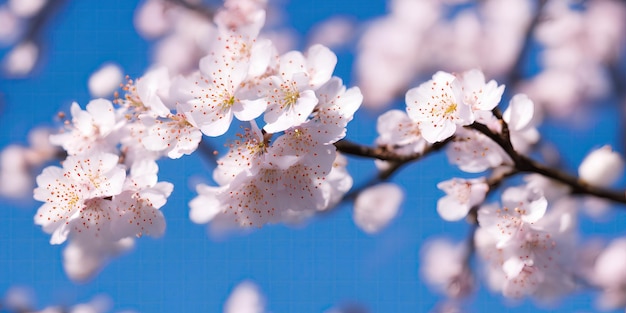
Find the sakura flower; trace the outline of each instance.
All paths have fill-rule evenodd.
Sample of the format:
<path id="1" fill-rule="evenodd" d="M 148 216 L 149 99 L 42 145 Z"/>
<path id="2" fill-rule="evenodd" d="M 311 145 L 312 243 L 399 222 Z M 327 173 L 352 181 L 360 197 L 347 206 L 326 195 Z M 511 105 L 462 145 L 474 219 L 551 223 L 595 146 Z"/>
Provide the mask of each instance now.
<path id="1" fill-rule="evenodd" d="M 449 73 L 441 72 L 437 72 L 430 81 L 422 84 L 418 87 L 409 90 L 406 94 L 407 111 L 409 116 L 415 121 L 420 123 L 420 129 L 424 138 L 431 143 L 442 141 L 452 136 L 456 132 L 457 126 L 470 125 L 474 120 L 472 109 L 464 100 L 462 86 L 459 80 Z"/>
<path id="2" fill-rule="evenodd" d="M 69 155 L 76 155 L 91 152 L 116 152 L 116 147 L 119 142 L 120 135 L 117 131 L 122 127 L 123 121 L 117 117 L 113 105 L 109 100 L 101 99 L 97 99 L 89 102 L 85 111 L 81 110 L 78 104 L 74 102 L 71 107 L 72 122 L 64 133 L 50 136 L 50 143 L 63 147 Z"/>
<path id="3" fill-rule="evenodd" d="M 183 155 L 193 153 L 197 148 L 201 139 L 202 135 L 199 129 L 194 126 L 181 114 L 172 114 L 165 118 L 156 119 L 149 116 L 143 116 L 141 120 L 146 127 L 145 136 L 141 140 L 144 147 L 148 150 L 161 152 L 174 159 L 179 158 Z"/>
<path id="4" fill-rule="evenodd" d="M 170 114 L 170 109 L 163 100 L 169 97 L 170 79 L 167 68 L 163 67 L 160 67 L 149 71 L 136 81 L 136 92 L 143 106 L 148 109 L 147 115 L 165 117 Z"/>
<path id="5" fill-rule="evenodd" d="M 456 165 L 462 170 L 466 172 L 473 173 L 481 172 L 504 164 L 509 166 L 513 162 L 503 149 L 489 138 L 481 133 L 470 129 L 459 128 L 452 143 L 447 147 L 446 152 L 449 162 Z"/>
<path id="6" fill-rule="evenodd" d="M 262 88 L 267 104 L 267 110 L 264 116 L 264 120 L 266 124 L 263 128 L 266 132 L 273 133 L 283 131 L 291 127 L 300 125 L 307 120 L 318 102 L 317 98 L 314 91 L 310 89 L 309 80 L 304 72 L 300 72 L 292 75 L 288 80 L 284 80 L 279 76 L 271 76 L 263 83 Z"/>
<path id="7" fill-rule="evenodd" d="M 504 91 L 504 85 L 498 86 L 496 81 L 492 80 L 486 83 L 484 75 L 480 70 L 474 69 L 461 74 L 459 78 L 461 82 L 464 97 L 463 101 L 471 107 L 473 111 L 490 111 L 498 105 Z"/>
<path id="8" fill-rule="evenodd" d="M 318 103 L 318 98 L 313 90 L 319 88 L 330 79 L 337 60 L 336 56 L 326 47 L 319 45 L 313 45 L 307 52 L 306 58 L 300 52 L 294 51 L 288 52 L 279 58 L 279 75 L 272 76 L 265 80 L 261 88 L 261 92 L 267 101 L 267 111 L 264 117 L 266 124 L 263 129 L 271 133 L 283 131 L 290 127 L 297 126 L 306 121 Z"/>
<path id="9" fill-rule="evenodd" d="M 404 197 L 402 190 L 397 185 L 390 183 L 382 183 L 363 190 L 357 197 L 354 204 L 354 220 L 356 225 L 365 232 L 372 234 L 377 233 L 386 227 L 397 214 L 401 203 Z"/>
<path id="10" fill-rule="evenodd" d="M 580 165 L 578 171 L 580 178 L 591 184 L 602 187 L 606 187 L 611 185 L 621 178 L 625 167 L 623 158 L 617 153 L 612 150 L 610 146 L 607 145 L 593 151 L 588 155 L 587 155 Z"/>
<path id="11" fill-rule="evenodd" d="M 248 72 L 248 63 L 226 60 L 219 56 L 209 55 L 201 60 L 200 64 L 201 76 L 190 77 L 194 82 L 187 87 L 193 99 L 181 103 L 179 112 L 184 113 L 189 122 L 196 127 L 200 128 L 205 135 L 214 137 L 222 135 L 229 129 L 233 116 L 242 121 L 249 121 L 261 115 L 265 110 L 265 102 L 248 93 L 239 87 L 246 77 Z"/>
<path id="12" fill-rule="evenodd" d="M 437 187 L 447 193 L 446 195 L 437 201 L 437 210 L 439 214 L 444 220 L 451 221 L 457 221 L 465 217 L 471 208 L 482 203 L 490 187 L 486 183 L 484 178 L 467 180 L 456 178 L 439 183 Z"/>
<path id="13" fill-rule="evenodd" d="M 376 140 L 376 145 L 383 146 L 390 150 L 402 154 L 422 153 L 428 144 L 421 134 L 419 123 L 413 121 L 404 111 L 396 110 L 390 110 L 379 116 L 377 123 L 377 131 L 379 136 Z"/>
<path id="14" fill-rule="evenodd" d="M 316 90 L 316 96 L 319 100 L 315 110 L 312 115 L 312 118 L 309 124 L 317 124 L 317 130 L 324 133 L 325 139 L 319 138 L 326 143 L 334 143 L 346 136 L 346 125 L 352 120 L 355 113 L 363 101 L 363 95 L 358 87 L 354 87 L 347 89 L 339 77 L 332 77 L 326 83 Z"/>
<path id="15" fill-rule="evenodd" d="M 100 238 L 101 231 L 106 232 L 107 228 L 101 225 L 109 221 L 109 213 L 106 207 L 110 201 L 103 198 L 121 194 L 125 177 L 125 169 L 118 162 L 118 157 L 111 154 L 96 154 L 86 157 L 68 157 L 63 164 L 63 168 L 52 166 L 45 168 L 37 178 L 37 187 L 34 191 L 34 198 L 39 201 L 45 202 L 39 209 L 35 217 L 35 223 L 42 226 L 45 232 L 52 234 L 51 244 L 59 244 L 65 241 L 71 230 L 75 233 L 85 232 Z"/>
<path id="16" fill-rule="evenodd" d="M 551 209 L 546 214 L 547 201 L 537 191 L 524 187 L 511 187 L 503 193 L 503 207 L 496 204 L 480 207 L 478 219 L 481 226 L 476 235 L 476 244 L 479 254 L 488 260 L 488 272 L 492 288 L 501 291 L 504 296 L 517 298 L 528 295 L 543 298 L 552 298 L 574 287 L 571 251 L 574 245 L 575 207 L 569 199 L 552 203 Z"/>
<path id="17" fill-rule="evenodd" d="M 229 185 L 221 187 L 212 187 L 199 185 L 197 189 L 199 196 L 190 202 L 191 209 L 190 214 L 191 220 L 196 223 L 206 223 L 215 219 L 232 226 L 249 227 L 260 227 L 266 224 L 280 222 L 286 217 L 292 218 L 291 214 L 299 212 L 308 215 L 325 206 L 327 202 L 322 192 L 311 180 L 312 171 L 302 166 L 295 165 L 286 170 L 272 169 L 265 169 L 260 171 L 254 176 L 238 175 Z"/>
<path id="18" fill-rule="evenodd" d="M 225 155 L 218 160 L 217 165 L 213 173 L 213 178 L 219 185 L 225 185 L 229 183 L 240 173 L 247 170 L 259 169 L 265 161 L 265 153 L 268 147 L 263 135 L 261 131 L 253 120 L 250 128 L 246 129 L 243 134 L 238 134 L 239 139 L 235 140 L 230 144 L 230 148 L 226 155 Z"/>
<path id="19" fill-rule="evenodd" d="M 527 225 L 538 221 L 545 214 L 547 207 L 547 201 L 540 191 L 521 187 L 512 187 L 505 190 L 502 195 L 503 207 L 494 209 L 494 206 L 483 207 L 478 212 L 478 219 L 481 226 L 492 231 L 492 234 L 499 239 L 498 246 L 502 246 L 520 236 L 524 236 L 524 230 Z"/>
<path id="20" fill-rule="evenodd" d="M 159 209 L 165 204 L 173 189 L 173 184 L 166 182 L 157 182 L 157 177 L 158 167 L 155 161 L 149 160 L 143 160 L 135 163 L 131 168 L 130 174 L 125 183 L 124 191 L 120 194 L 114 197 L 111 204 L 112 208 L 112 214 L 117 217 L 111 221 L 111 230 L 115 238 L 121 238 L 133 236 L 141 236 L 145 234 L 155 237 L 161 236 L 165 230 L 165 221 L 163 215 Z"/>

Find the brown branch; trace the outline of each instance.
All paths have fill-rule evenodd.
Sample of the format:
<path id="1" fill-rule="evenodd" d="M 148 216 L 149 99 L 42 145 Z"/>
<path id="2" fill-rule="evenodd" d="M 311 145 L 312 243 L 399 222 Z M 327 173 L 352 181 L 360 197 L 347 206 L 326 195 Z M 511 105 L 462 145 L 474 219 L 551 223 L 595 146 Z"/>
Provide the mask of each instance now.
<path id="1" fill-rule="evenodd" d="M 597 197 L 602 198 L 620 203 L 626 204 L 626 191 L 619 191 L 593 185 L 589 184 L 575 176 L 544 165 L 524 155 L 518 153 L 513 147 L 510 141 L 503 138 L 501 134 L 494 133 L 484 125 L 477 123 L 473 123 L 469 127 L 485 135 L 501 146 L 506 153 L 510 156 L 514 163 L 515 169 L 520 172 L 537 173 L 569 186 L 572 194 L 581 195 L 591 195 Z"/>

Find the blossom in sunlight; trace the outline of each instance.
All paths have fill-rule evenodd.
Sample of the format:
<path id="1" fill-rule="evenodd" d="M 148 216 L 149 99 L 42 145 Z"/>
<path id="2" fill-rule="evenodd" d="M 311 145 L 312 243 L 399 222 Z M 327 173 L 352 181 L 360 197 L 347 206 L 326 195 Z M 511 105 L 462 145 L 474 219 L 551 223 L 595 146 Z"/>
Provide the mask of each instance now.
<path id="1" fill-rule="evenodd" d="M 480 255 L 487 260 L 487 272 L 491 287 L 502 292 L 504 296 L 518 298 L 528 295 L 549 299 L 573 289 L 572 253 L 575 235 L 573 230 L 575 225 L 575 206 L 567 198 L 552 203 L 549 211 L 547 211 L 548 203 L 539 191 L 522 186 L 507 188 L 502 195 L 502 206 L 495 204 L 482 206 L 478 212 L 479 229 L 475 237 L 477 249 Z"/>
<path id="2" fill-rule="evenodd" d="M 436 186 L 445 192 L 447 195 L 438 200 L 437 205 L 437 211 L 444 220 L 451 221 L 458 221 L 466 216 L 472 207 L 482 204 L 489 189 L 489 187 L 486 183 L 484 178 L 466 180 L 458 178 L 454 178 L 440 183 Z"/>
<path id="3" fill-rule="evenodd" d="M 190 85 L 186 87 L 193 98 L 180 104 L 180 112 L 184 113 L 191 124 L 201 129 L 205 135 L 214 137 L 222 135 L 229 129 L 233 116 L 242 121 L 249 121 L 261 115 L 265 110 L 265 101 L 257 99 L 256 95 L 241 87 L 244 80 L 247 76 L 249 64 L 238 61 L 224 60 L 217 56 L 209 55 L 201 60 L 200 64 L 201 76 L 191 78 Z"/>
<path id="4" fill-rule="evenodd" d="M 412 120 L 404 111 L 396 110 L 390 110 L 379 116 L 377 122 L 377 131 L 379 136 L 376 140 L 376 145 L 383 146 L 390 150 L 402 154 L 411 154 L 423 152 L 428 145 L 428 143 L 421 134 L 419 123 Z"/>
<path id="5" fill-rule="evenodd" d="M 168 182 L 157 182 L 158 167 L 155 161 L 149 160 L 145 160 L 134 163 L 130 170 L 130 174 L 125 182 L 124 191 L 114 197 L 112 201 L 113 213 L 118 216 L 111 222 L 111 230 L 114 238 L 124 238 L 124 237 L 148 235 L 154 237 L 158 237 L 162 236 L 165 230 L 165 220 L 162 213 L 159 209 L 165 204 L 172 191 L 174 186 Z"/>
<path id="6" fill-rule="evenodd" d="M 432 143 L 442 141 L 452 136 L 455 132 L 458 126 L 469 125 L 475 120 L 470 106 L 463 101 L 464 97 L 461 82 L 451 74 L 443 72 L 437 72 L 430 81 L 426 82 L 415 88 L 409 90 L 406 94 L 407 113 L 414 121 L 419 122 L 422 135 L 428 142 Z"/>
<path id="7" fill-rule="evenodd" d="M 263 118 L 267 125 L 262 128 L 268 132 L 276 133 L 298 125 L 306 121 L 319 101 L 314 91 L 324 84 L 330 79 L 337 61 L 336 55 L 327 48 L 320 45 L 314 45 L 308 49 L 306 57 L 298 51 L 292 51 L 280 56 L 278 70 L 279 75 L 270 76 L 262 82 L 260 91 L 267 102 L 267 110 Z"/>
<path id="8" fill-rule="evenodd" d="M 397 215 L 404 196 L 402 189 L 396 185 L 391 183 L 381 183 L 366 189 L 360 192 L 355 201 L 354 206 L 353 218 L 356 225 L 364 231 L 371 234 L 378 233 L 388 225 Z"/>
<path id="9" fill-rule="evenodd" d="M 66 150 L 69 155 L 77 155 L 92 152 L 107 152 L 112 153 L 117 151 L 116 147 L 119 142 L 121 135 L 119 131 L 123 125 L 123 119 L 119 117 L 115 110 L 111 101 L 103 99 L 96 99 L 91 101 L 87 105 L 86 110 L 82 110 L 76 102 L 72 104 L 71 109 L 72 121 L 63 132 L 50 136 L 50 142 L 61 147 Z"/>
<path id="10" fill-rule="evenodd" d="M 121 193 L 126 174 L 124 167 L 118 164 L 118 156 L 101 153 L 85 157 L 71 156 L 64 161 L 63 168 L 52 166 L 47 167 L 37 178 L 37 187 L 34 191 L 34 198 L 39 201 L 45 202 L 39 209 L 35 217 L 35 223 L 42 226 L 44 231 L 52 234 L 51 243 L 58 244 L 64 242 L 71 231 L 79 233 L 83 231 L 99 237 L 100 232 L 106 230 L 104 225 L 110 221 L 110 214 L 106 207 L 111 200 L 104 199 Z"/>
<path id="11" fill-rule="evenodd" d="M 200 130 L 189 122 L 183 114 L 171 114 L 164 118 L 154 118 L 150 116 L 142 116 L 141 121 L 146 128 L 141 138 L 141 142 L 144 148 L 148 150 L 164 154 L 173 159 L 177 159 L 184 155 L 188 155 L 194 152 L 197 148 L 200 142 L 202 135 Z"/>

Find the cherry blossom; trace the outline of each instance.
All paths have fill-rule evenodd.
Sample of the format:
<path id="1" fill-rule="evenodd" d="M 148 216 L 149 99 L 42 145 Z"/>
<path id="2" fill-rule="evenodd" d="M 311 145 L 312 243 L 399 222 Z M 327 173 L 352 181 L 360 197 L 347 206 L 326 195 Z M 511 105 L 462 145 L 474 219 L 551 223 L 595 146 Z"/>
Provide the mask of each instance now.
<path id="1" fill-rule="evenodd" d="M 447 193 L 446 195 L 437 201 L 437 211 L 444 220 L 451 221 L 456 221 L 465 217 L 471 208 L 482 203 L 489 188 L 484 179 L 472 179 L 468 180 L 456 178 L 439 183 L 437 187 Z"/>
<path id="2" fill-rule="evenodd" d="M 377 131 L 379 136 L 376 140 L 377 145 L 384 146 L 388 149 L 401 154 L 410 154 L 423 152 L 428 143 L 422 136 L 418 122 L 414 122 L 404 111 L 396 110 L 390 110 L 379 116 L 377 123 Z"/>
<path id="3" fill-rule="evenodd" d="M 90 152 L 116 152 L 116 146 L 120 139 L 121 134 L 117 131 L 123 126 L 123 120 L 119 117 L 110 101 L 103 99 L 97 99 L 89 102 L 85 110 L 81 110 L 78 104 L 74 102 L 71 107 L 72 123 L 68 125 L 68 129 L 64 132 L 56 135 L 51 135 L 50 142 L 56 145 L 61 146 L 71 155 L 84 154 Z"/>
<path id="4" fill-rule="evenodd" d="M 420 123 L 420 129 L 424 138 L 431 143 L 442 141 L 452 136 L 456 132 L 457 126 L 470 125 L 474 120 L 474 118 L 471 107 L 463 101 L 464 97 L 461 82 L 451 74 L 443 72 L 437 72 L 431 80 L 417 87 L 409 90 L 406 95 L 407 110 L 409 117 L 415 121 Z"/>
<path id="5" fill-rule="evenodd" d="M 404 195 L 403 191 L 396 185 L 391 183 L 383 183 L 371 187 L 361 192 L 355 201 L 354 208 L 354 217 L 355 224 L 364 231 L 370 234 L 378 233 L 388 225 L 398 213 L 400 205 L 403 201 Z"/>
<path id="6" fill-rule="evenodd" d="M 491 168 L 497 167 L 501 165 L 508 165 L 512 164 L 512 160 L 501 147 L 485 135 L 473 130 L 462 128 L 458 128 L 455 137 L 452 142 L 446 150 L 449 162 L 456 165 L 465 172 L 474 173 L 481 172 Z"/>
<path id="7" fill-rule="evenodd" d="M 45 168 L 37 178 L 37 187 L 34 191 L 34 198 L 39 201 L 45 202 L 39 209 L 35 217 L 35 223 L 42 226 L 44 231 L 52 234 L 51 244 L 59 244 L 64 242 L 70 232 L 77 234 L 83 232 L 96 237 L 107 236 L 107 229 L 104 225 L 110 221 L 110 214 L 107 208 L 110 201 L 105 198 L 120 194 L 122 190 L 126 174 L 124 167 L 118 164 L 118 156 L 100 153 L 86 157 L 70 156 L 64 161 L 63 168 L 52 166 Z M 106 232 L 101 236 L 101 231 Z"/>

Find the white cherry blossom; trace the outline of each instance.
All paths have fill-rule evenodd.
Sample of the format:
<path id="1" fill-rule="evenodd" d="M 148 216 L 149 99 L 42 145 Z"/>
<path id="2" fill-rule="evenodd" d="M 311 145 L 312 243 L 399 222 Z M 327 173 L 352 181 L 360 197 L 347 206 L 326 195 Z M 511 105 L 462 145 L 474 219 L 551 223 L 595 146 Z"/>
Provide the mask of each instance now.
<path id="1" fill-rule="evenodd" d="M 420 129 L 424 138 L 431 143 L 442 141 L 452 136 L 455 132 L 458 126 L 469 125 L 474 121 L 474 117 L 471 106 L 464 102 L 464 97 L 461 82 L 451 74 L 443 72 L 437 72 L 432 79 L 422 84 L 418 87 L 411 89 L 407 92 L 405 100 L 407 105 L 407 110 L 409 117 L 415 121 L 420 123 Z"/>
<path id="2" fill-rule="evenodd" d="M 376 140 L 376 144 L 380 146 L 384 146 L 388 149 L 397 153 L 404 154 L 422 153 L 428 144 L 421 134 L 419 123 L 412 120 L 404 111 L 396 110 L 390 110 L 379 116 L 377 122 L 377 131 L 379 136 Z"/>
<path id="3" fill-rule="evenodd" d="M 52 166 L 45 168 L 37 178 L 37 187 L 34 191 L 34 198 L 39 201 L 45 202 L 39 209 L 35 217 L 35 223 L 42 226 L 44 231 L 52 234 L 51 243 L 58 244 L 64 242 L 70 232 L 79 233 L 84 232 L 97 237 L 108 236 L 107 228 L 101 225 L 109 222 L 110 213 L 107 208 L 110 201 L 104 198 L 121 194 L 126 173 L 124 168 L 118 164 L 118 157 L 111 154 L 96 154 L 84 157 L 71 156 L 63 162 L 63 168 Z M 101 230 L 106 234 L 101 235 Z"/>
<path id="4" fill-rule="evenodd" d="M 205 135 L 214 137 L 222 135 L 229 129 L 233 116 L 242 121 L 249 121 L 261 115 L 266 110 L 265 101 L 252 94 L 246 89 L 242 89 L 241 85 L 247 75 L 249 64 L 238 60 L 232 61 L 225 57 L 210 55 L 202 59 L 200 63 L 201 76 L 190 76 L 187 88 L 193 99 L 181 103 L 179 111 L 185 114 L 190 123 L 196 127 L 200 128 Z"/>
<path id="5" fill-rule="evenodd" d="M 512 165 L 512 160 L 500 146 L 483 134 L 470 129 L 458 128 L 456 134 L 452 143 L 447 147 L 446 152 L 448 159 L 451 163 L 456 165 L 465 172 L 474 173 L 480 172 L 503 165 Z"/>
<path id="6" fill-rule="evenodd" d="M 372 234 L 378 233 L 383 229 L 395 218 L 398 213 L 399 209 L 404 197 L 404 193 L 400 187 L 392 183 L 381 183 L 366 189 L 359 193 L 355 201 L 353 217 L 355 224 L 362 230 L 367 233 Z"/>
<path id="7" fill-rule="evenodd" d="M 123 126 L 124 120 L 118 117 L 113 105 L 109 100 L 101 99 L 97 99 L 89 102 L 85 110 L 81 110 L 78 104 L 74 102 L 71 107 L 72 122 L 64 132 L 50 136 L 50 142 L 56 145 L 61 146 L 66 150 L 69 155 L 76 155 L 91 152 L 116 152 L 116 147 L 120 139 L 120 135 L 117 131 Z"/>
<path id="8" fill-rule="evenodd" d="M 482 203 L 490 187 L 486 183 L 484 178 L 465 180 L 467 179 L 453 178 L 453 179 L 442 182 L 436 186 L 447 194 L 437 201 L 437 211 L 444 220 L 451 221 L 458 221 L 466 216 L 471 208 Z"/>
<path id="9" fill-rule="evenodd" d="M 183 155 L 193 153 L 197 148 L 200 142 L 202 135 L 199 129 L 190 123 L 183 114 L 172 114 L 165 118 L 160 118 L 156 119 L 150 116 L 143 116 L 141 122 L 146 126 L 145 135 L 141 140 L 142 144 L 147 150 L 159 152 L 166 154 L 173 159 L 179 158 Z"/>

